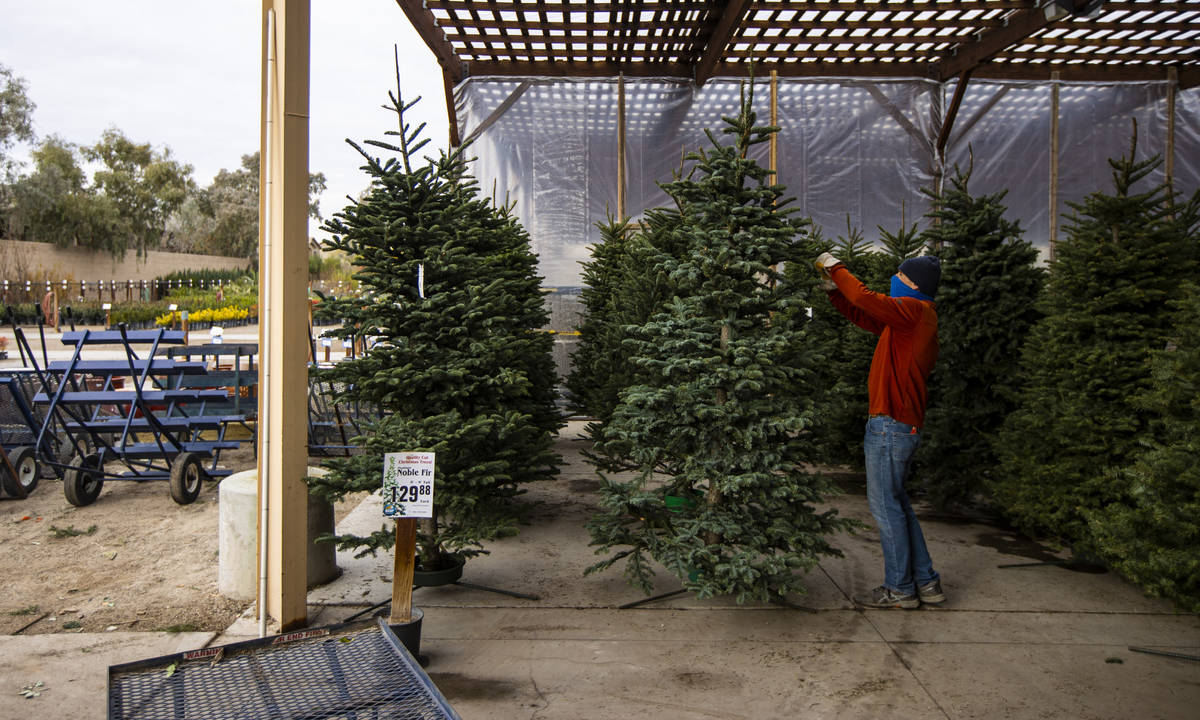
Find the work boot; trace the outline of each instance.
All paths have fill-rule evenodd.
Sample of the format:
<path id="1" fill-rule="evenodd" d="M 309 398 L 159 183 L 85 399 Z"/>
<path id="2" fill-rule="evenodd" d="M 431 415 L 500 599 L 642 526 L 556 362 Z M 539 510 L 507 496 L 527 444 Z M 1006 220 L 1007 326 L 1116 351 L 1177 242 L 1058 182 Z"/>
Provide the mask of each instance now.
<path id="1" fill-rule="evenodd" d="M 917 588 L 917 594 L 920 602 L 924 604 L 929 604 L 933 605 L 945 602 L 945 596 L 940 585 L 940 580 L 936 580 Z"/>
<path id="2" fill-rule="evenodd" d="M 858 605 L 865 607 L 887 609 L 893 608 L 912 609 L 919 607 L 920 601 L 916 595 L 900 593 L 882 585 L 867 594 L 854 596 L 853 601 Z"/>

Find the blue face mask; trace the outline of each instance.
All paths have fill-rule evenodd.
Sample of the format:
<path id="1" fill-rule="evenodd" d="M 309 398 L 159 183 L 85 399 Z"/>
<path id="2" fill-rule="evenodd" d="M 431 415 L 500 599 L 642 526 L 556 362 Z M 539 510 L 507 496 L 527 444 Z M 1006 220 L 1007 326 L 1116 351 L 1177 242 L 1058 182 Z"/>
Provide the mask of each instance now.
<path id="1" fill-rule="evenodd" d="M 902 281 L 898 275 L 892 275 L 891 282 L 890 297 L 895 298 L 911 297 L 921 300 L 933 302 L 932 298 L 916 290 L 911 288 Z"/>

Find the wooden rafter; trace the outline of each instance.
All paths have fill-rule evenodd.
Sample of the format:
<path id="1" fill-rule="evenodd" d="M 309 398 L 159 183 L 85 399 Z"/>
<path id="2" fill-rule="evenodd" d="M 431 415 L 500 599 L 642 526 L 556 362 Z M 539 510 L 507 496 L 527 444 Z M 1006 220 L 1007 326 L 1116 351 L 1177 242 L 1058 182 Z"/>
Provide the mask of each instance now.
<path id="1" fill-rule="evenodd" d="M 976 76 L 1037 77 L 1058 69 L 1067 77 L 1096 80 L 1126 77 L 1160 77 L 1169 65 L 1185 75 L 1200 63 L 1200 1 L 1106 0 L 1099 15 L 1090 19 L 1070 15 L 1048 22 L 1041 0 L 670 0 L 397 0 L 453 82 L 475 75 L 628 76 L 688 77 L 700 84 L 717 75 L 744 76 L 752 59 L 764 71 L 777 70 L 780 76 L 811 76 L 825 71 L 840 76 L 876 76 L 918 77 L 946 81 L 970 71 Z"/>
<path id="2" fill-rule="evenodd" d="M 704 48 L 695 67 L 694 78 L 697 85 L 703 85 L 712 75 L 713 68 L 725 54 L 726 47 L 741 24 L 744 16 L 751 4 L 750 0 L 731 0 L 720 5 L 714 10 L 715 20 L 711 31 L 704 40 Z"/>
<path id="3" fill-rule="evenodd" d="M 444 72 L 449 74 L 451 80 L 455 83 L 462 79 L 463 73 L 461 63 L 433 14 L 423 6 L 420 0 L 396 0 L 398 4 L 418 34 L 433 52 Z"/>

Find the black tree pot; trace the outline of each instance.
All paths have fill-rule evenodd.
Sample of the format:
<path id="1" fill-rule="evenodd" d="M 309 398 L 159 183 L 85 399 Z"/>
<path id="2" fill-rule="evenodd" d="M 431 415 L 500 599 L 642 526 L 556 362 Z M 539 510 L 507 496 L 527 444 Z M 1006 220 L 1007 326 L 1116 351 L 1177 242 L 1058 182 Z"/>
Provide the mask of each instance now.
<path id="1" fill-rule="evenodd" d="M 413 583 L 414 587 L 433 587 L 455 583 L 462 577 L 465 558 L 459 555 L 447 555 L 443 557 L 444 566 L 440 568 L 426 569 L 420 565 L 415 568 Z"/>
<path id="2" fill-rule="evenodd" d="M 423 617 L 423 611 L 417 608 L 411 608 L 410 621 L 403 623 L 389 623 L 389 627 L 413 657 L 423 666 L 428 663 L 428 658 L 420 654 L 421 632 Z"/>

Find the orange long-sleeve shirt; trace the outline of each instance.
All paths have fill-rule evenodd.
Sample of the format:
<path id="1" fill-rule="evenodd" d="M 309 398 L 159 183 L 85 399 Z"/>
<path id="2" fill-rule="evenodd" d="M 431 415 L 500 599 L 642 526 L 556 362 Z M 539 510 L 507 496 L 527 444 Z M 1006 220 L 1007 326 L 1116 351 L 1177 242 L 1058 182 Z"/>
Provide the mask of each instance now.
<path id="1" fill-rule="evenodd" d="M 882 414 L 904 423 L 919 427 L 923 426 L 927 399 L 926 381 L 935 364 L 938 353 L 937 327 L 938 323 L 935 303 L 914 298 L 894 298 L 870 291 L 841 264 L 833 268 L 830 274 L 838 289 L 829 293 L 830 300 L 839 311 L 858 326 L 879 336 L 874 353 L 868 380 L 870 415 Z"/>

